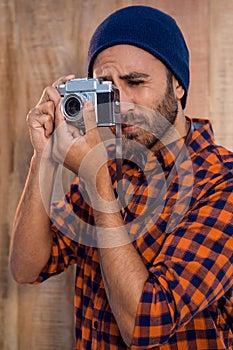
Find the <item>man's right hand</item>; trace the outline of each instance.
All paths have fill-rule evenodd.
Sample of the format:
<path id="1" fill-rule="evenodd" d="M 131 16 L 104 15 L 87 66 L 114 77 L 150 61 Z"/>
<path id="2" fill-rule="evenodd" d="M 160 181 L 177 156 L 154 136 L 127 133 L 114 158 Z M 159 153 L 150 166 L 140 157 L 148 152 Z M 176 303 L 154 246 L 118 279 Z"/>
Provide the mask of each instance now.
<path id="1" fill-rule="evenodd" d="M 61 98 L 60 94 L 56 88 L 59 84 L 62 84 L 71 79 L 75 79 L 75 75 L 70 75 L 64 76 L 55 81 L 52 85 L 45 88 L 41 97 L 37 105 L 28 113 L 27 118 L 27 124 L 28 124 L 31 142 L 34 149 L 35 156 L 42 158 L 51 158 L 52 147 L 51 136 L 54 130 L 55 109 L 59 102 Z"/>

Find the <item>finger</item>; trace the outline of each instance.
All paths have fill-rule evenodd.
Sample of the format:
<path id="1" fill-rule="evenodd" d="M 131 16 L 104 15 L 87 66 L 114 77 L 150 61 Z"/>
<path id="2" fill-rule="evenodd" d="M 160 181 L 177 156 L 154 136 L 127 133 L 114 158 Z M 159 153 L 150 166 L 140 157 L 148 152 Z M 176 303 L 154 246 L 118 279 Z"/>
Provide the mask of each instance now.
<path id="1" fill-rule="evenodd" d="M 53 131 L 54 127 L 53 117 L 51 115 L 42 113 L 41 111 L 37 113 L 38 112 L 32 111 L 34 112 L 30 112 L 27 117 L 27 122 L 28 126 L 32 129 L 37 129 L 41 127 L 42 127 L 45 129 L 45 133 L 47 137 L 50 136 Z"/>
<path id="2" fill-rule="evenodd" d="M 57 79 L 52 85 L 53 87 L 57 88 L 58 85 L 63 84 L 69 80 L 74 79 L 75 77 L 75 75 L 73 74 L 68 74 L 70 75 L 63 76 Z"/>
<path id="3" fill-rule="evenodd" d="M 55 106 L 53 101 L 50 100 L 37 106 L 31 111 L 34 111 L 35 114 L 48 114 L 52 116 L 53 118 L 54 116 L 55 110 Z"/>
<path id="4" fill-rule="evenodd" d="M 54 113 L 55 109 L 54 104 L 51 100 L 47 102 L 37 106 L 31 110 L 29 112 L 27 116 L 27 120 L 33 122 L 34 119 L 38 119 L 37 118 L 42 116 L 43 115 L 48 115 L 50 118 L 52 125 L 54 122 Z"/>
<path id="5" fill-rule="evenodd" d="M 39 106 L 47 102 L 52 101 L 54 103 L 55 107 L 59 102 L 61 98 L 61 97 L 58 91 L 55 87 L 51 86 L 49 86 L 45 88 L 39 101 L 37 105 L 38 106 Z"/>
<path id="6" fill-rule="evenodd" d="M 45 135 L 48 139 L 51 136 L 54 130 L 54 126 L 53 119 L 52 120 L 51 116 L 47 115 L 44 122 Z"/>
<path id="7" fill-rule="evenodd" d="M 63 122 L 64 124 L 65 119 L 61 111 L 61 99 L 57 105 L 56 104 L 55 111 L 55 128 L 59 127 Z"/>
<path id="8" fill-rule="evenodd" d="M 52 85 L 45 88 L 39 101 L 37 105 L 43 104 L 44 103 L 50 101 L 50 100 L 54 102 L 55 106 L 58 104 L 61 98 L 61 97 L 57 89 L 57 86 L 64 83 L 69 80 L 75 78 L 75 76 L 74 74 L 70 74 L 70 75 L 60 77 L 60 78 L 55 81 Z"/>
<path id="9" fill-rule="evenodd" d="M 28 126 L 32 129 L 36 129 L 42 127 L 44 128 L 45 132 L 45 136 L 48 137 L 52 134 L 54 127 L 54 105 L 52 101 L 43 104 L 38 107 L 36 107 L 30 111 L 29 112 L 27 116 L 27 122 Z"/>
<path id="10" fill-rule="evenodd" d="M 83 111 L 83 116 L 86 130 L 86 134 L 90 133 L 89 134 L 97 129 L 96 121 L 95 110 L 92 101 L 87 101 L 84 106 Z"/>

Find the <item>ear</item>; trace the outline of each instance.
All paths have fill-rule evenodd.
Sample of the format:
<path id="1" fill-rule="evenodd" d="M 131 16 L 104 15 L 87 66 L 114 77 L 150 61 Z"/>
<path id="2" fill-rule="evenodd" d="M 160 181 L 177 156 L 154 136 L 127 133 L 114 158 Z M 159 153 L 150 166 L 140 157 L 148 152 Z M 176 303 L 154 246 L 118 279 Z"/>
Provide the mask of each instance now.
<path id="1" fill-rule="evenodd" d="M 177 79 L 173 76 L 173 86 L 175 95 L 178 100 L 181 100 L 184 95 L 185 91 L 184 89 Z"/>

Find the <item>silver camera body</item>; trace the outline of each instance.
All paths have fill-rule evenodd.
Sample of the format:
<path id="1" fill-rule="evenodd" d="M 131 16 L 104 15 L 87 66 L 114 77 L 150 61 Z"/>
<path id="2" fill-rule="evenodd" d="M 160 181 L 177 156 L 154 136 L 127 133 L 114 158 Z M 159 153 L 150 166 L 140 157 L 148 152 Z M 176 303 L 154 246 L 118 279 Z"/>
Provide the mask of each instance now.
<path id="1" fill-rule="evenodd" d="M 79 78 L 70 80 L 65 83 L 58 86 L 57 88 L 61 96 L 63 97 L 61 103 L 61 110 L 67 123 L 71 124 L 80 129 L 85 129 L 85 126 L 83 116 L 83 106 L 86 101 L 91 100 L 94 106 L 97 126 L 112 126 L 116 124 L 116 116 L 119 115 L 120 110 L 119 95 L 119 90 L 109 81 L 102 81 L 95 78 Z"/>

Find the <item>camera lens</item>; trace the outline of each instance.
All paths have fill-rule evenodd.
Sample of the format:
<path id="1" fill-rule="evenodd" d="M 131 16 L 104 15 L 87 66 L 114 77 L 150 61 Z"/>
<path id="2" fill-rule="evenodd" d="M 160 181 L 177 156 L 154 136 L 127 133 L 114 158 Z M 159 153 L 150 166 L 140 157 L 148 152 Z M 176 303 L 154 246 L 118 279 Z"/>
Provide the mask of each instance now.
<path id="1" fill-rule="evenodd" d="M 82 110 L 82 104 L 83 106 L 81 99 L 77 96 L 70 96 L 65 100 L 64 105 L 64 109 L 65 113 L 68 118 L 76 118 L 80 112 L 81 108 Z"/>
<path id="2" fill-rule="evenodd" d="M 66 108 L 65 106 L 67 114 L 71 117 L 73 117 L 78 113 L 79 113 L 81 108 L 80 103 L 80 101 L 78 99 L 74 98 L 70 98 L 66 103 Z"/>

